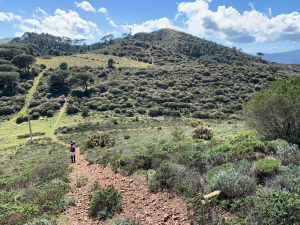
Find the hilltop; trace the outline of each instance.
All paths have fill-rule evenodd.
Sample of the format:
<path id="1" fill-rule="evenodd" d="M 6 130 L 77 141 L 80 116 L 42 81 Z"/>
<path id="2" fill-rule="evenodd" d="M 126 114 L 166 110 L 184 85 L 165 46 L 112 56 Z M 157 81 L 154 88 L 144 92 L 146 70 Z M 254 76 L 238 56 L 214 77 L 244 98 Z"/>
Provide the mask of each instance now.
<path id="1" fill-rule="evenodd" d="M 146 114 L 152 117 L 163 116 L 206 118 L 216 119 L 228 117 L 239 112 L 242 108 L 243 104 L 249 100 L 252 93 L 268 87 L 270 83 L 276 80 L 287 79 L 291 76 L 299 74 L 299 68 L 295 66 L 287 66 L 274 63 L 241 52 L 234 48 L 230 48 L 181 32 L 169 29 L 164 29 L 150 33 L 141 33 L 123 38 L 113 39 L 108 35 L 103 42 L 87 46 L 72 45 L 72 39 L 56 37 L 46 34 L 25 33 L 21 39 L 13 39 L 12 43 L 33 44 L 37 46 L 34 54 L 41 55 L 47 48 L 55 55 L 38 58 L 37 68 L 42 65 L 45 69 L 37 86 L 37 90 L 34 94 L 30 108 L 30 114 L 36 114 L 35 118 L 46 115 L 47 110 L 51 109 L 55 112 L 60 109 L 62 96 L 70 95 L 68 109 L 68 114 L 75 114 L 87 109 L 96 112 L 112 112 L 131 117 L 136 114 Z M 82 90 L 80 85 L 71 81 L 78 73 L 87 73 L 89 78 L 85 83 L 86 91 Z M 65 78 L 55 81 L 53 77 L 63 74 L 58 67 L 64 60 L 69 66 Z M 84 54 L 74 54 L 78 52 L 87 50 L 88 48 L 94 51 Z M 112 66 L 107 66 L 107 61 L 111 58 L 116 63 Z M 65 56 L 56 57 L 55 51 L 59 52 Z"/>

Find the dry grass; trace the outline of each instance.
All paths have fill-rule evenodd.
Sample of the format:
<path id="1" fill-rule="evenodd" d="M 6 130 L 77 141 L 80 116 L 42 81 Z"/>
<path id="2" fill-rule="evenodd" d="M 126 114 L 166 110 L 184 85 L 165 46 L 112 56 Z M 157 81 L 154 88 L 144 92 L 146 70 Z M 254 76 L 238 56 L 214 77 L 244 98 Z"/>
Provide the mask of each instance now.
<path id="1" fill-rule="evenodd" d="M 111 58 L 116 62 L 115 66 L 118 67 L 126 67 L 145 68 L 149 66 L 150 64 L 145 63 L 129 59 L 124 57 L 120 57 L 108 55 L 98 54 L 89 53 L 87 54 L 79 54 L 71 56 L 66 56 L 52 57 L 52 59 L 47 59 L 37 58 L 37 64 L 44 64 L 49 68 L 57 68 L 61 62 L 65 62 L 68 63 L 69 67 L 73 67 L 75 66 L 80 67 L 89 66 L 94 68 L 101 67 L 106 67 L 107 65 L 108 60 Z"/>

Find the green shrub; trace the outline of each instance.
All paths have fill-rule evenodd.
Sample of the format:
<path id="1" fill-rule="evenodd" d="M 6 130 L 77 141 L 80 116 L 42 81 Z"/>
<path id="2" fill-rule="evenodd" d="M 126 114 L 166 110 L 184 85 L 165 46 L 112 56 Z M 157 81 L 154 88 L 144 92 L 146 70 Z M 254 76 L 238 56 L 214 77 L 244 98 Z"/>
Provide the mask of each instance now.
<path id="1" fill-rule="evenodd" d="M 208 172 L 206 175 L 207 177 L 208 182 L 213 176 L 221 171 L 228 169 L 232 167 L 231 163 L 226 163 L 228 164 L 219 165 L 221 166 L 216 166 L 210 170 Z"/>
<path id="2" fill-rule="evenodd" d="M 267 179 L 266 186 L 273 189 L 287 190 L 286 191 L 297 193 L 300 194 L 300 166 L 296 166 L 296 165 L 291 164 L 287 166 L 280 166 L 278 169 L 278 175 L 274 177 L 270 177 L 272 178 L 268 180 Z"/>
<path id="3" fill-rule="evenodd" d="M 124 218 L 126 219 L 116 219 L 113 223 L 112 225 L 140 225 L 141 223 L 137 220 L 132 220 L 128 218 Z"/>
<path id="4" fill-rule="evenodd" d="M 68 64 L 65 62 L 63 62 L 59 64 L 60 71 L 61 70 L 68 70 Z"/>
<path id="5" fill-rule="evenodd" d="M 28 116 L 20 116 L 16 119 L 16 123 L 19 124 L 25 122 L 29 121 L 28 120 Z"/>
<path id="6" fill-rule="evenodd" d="M 195 170 L 189 169 L 185 166 L 171 163 L 167 163 L 163 164 L 156 170 L 156 172 L 148 184 L 150 190 L 153 191 L 168 189 L 176 193 L 181 194 L 185 194 L 191 196 L 195 195 L 200 190 L 203 180 L 200 174 Z"/>
<path id="7" fill-rule="evenodd" d="M 270 65 L 266 67 L 265 70 L 276 73 L 277 72 L 281 69 L 281 67 L 276 65 Z"/>
<path id="8" fill-rule="evenodd" d="M 199 111 L 195 111 L 192 115 L 193 118 L 202 119 L 207 119 L 212 118 L 212 115 L 208 112 Z"/>
<path id="9" fill-rule="evenodd" d="M 280 165 L 280 161 L 278 160 L 274 160 L 266 158 L 264 158 L 259 160 L 255 162 L 254 163 L 254 170 L 258 172 L 259 173 L 268 173 L 275 172 L 279 166 Z"/>
<path id="10" fill-rule="evenodd" d="M 113 156 L 110 156 L 110 161 L 111 165 L 116 173 L 119 169 L 124 174 L 128 176 L 141 169 L 150 169 L 152 168 L 152 164 L 153 158 L 149 155 L 146 154 L 142 152 L 133 152 L 135 153 L 123 155 L 113 154 Z"/>
<path id="11" fill-rule="evenodd" d="M 198 126 L 205 125 L 204 121 L 200 120 L 194 120 L 190 122 L 191 127 L 195 127 L 194 128 Z"/>
<path id="12" fill-rule="evenodd" d="M 56 221 L 45 219 L 36 219 L 32 220 L 32 221 L 25 224 L 23 225 L 55 225 L 57 224 Z"/>
<path id="13" fill-rule="evenodd" d="M 236 197 L 239 198 L 255 193 L 256 189 L 256 185 L 253 179 L 250 177 L 239 172 L 232 168 L 229 168 L 213 175 L 205 186 L 204 189 L 206 193 L 210 193 L 217 190 L 222 190 L 231 197 L 234 198 Z"/>
<path id="14" fill-rule="evenodd" d="M 122 208 L 122 197 L 118 192 L 113 186 L 109 186 L 107 189 L 103 189 L 100 191 L 96 192 L 92 198 L 90 208 L 87 214 L 91 217 L 96 217 L 96 216 L 100 219 L 106 219 L 107 217 L 112 218 L 115 213 L 117 213 L 121 212 Z"/>
<path id="15" fill-rule="evenodd" d="M 96 181 L 91 185 L 90 190 L 91 192 L 95 191 L 99 189 L 100 189 L 100 185 L 99 185 L 98 181 Z"/>
<path id="16" fill-rule="evenodd" d="M 69 115 L 78 113 L 80 110 L 77 106 L 69 104 L 67 106 L 66 113 Z"/>
<path id="17" fill-rule="evenodd" d="M 217 151 L 209 151 L 206 156 L 206 165 L 215 166 L 221 165 L 225 163 L 226 163 L 226 154 L 225 152 Z"/>
<path id="18" fill-rule="evenodd" d="M 177 141 L 184 140 L 185 136 L 185 131 L 183 129 L 176 126 L 172 131 L 171 134 L 173 136 L 173 140 Z"/>
<path id="19" fill-rule="evenodd" d="M 275 150 L 275 155 L 274 153 L 275 158 L 279 159 L 283 165 L 290 165 L 288 164 L 300 165 L 300 150 L 297 145 L 291 145 L 289 146 L 278 146 Z"/>
<path id="20" fill-rule="evenodd" d="M 194 139 L 198 139 L 211 140 L 212 136 L 214 132 L 212 128 L 206 125 L 201 125 L 203 126 L 198 126 L 194 129 L 192 131 L 192 138 Z"/>
<path id="21" fill-rule="evenodd" d="M 65 183 L 65 182 L 59 180 L 55 180 L 50 183 L 47 183 L 39 187 L 38 194 L 37 199 L 36 197 L 36 202 L 39 206 L 40 213 L 44 213 L 49 212 L 54 213 L 58 213 L 65 209 L 67 207 L 63 204 L 61 204 L 64 196 L 70 189 L 70 185 Z"/>
<path id="22" fill-rule="evenodd" d="M 295 193 L 289 193 L 288 191 L 280 190 L 274 190 L 264 189 L 259 191 L 256 196 L 249 196 L 242 200 L 235 200 L 232 206 L 232 211 L 237 211 L 246 224 L 276 224 L 280 225 L 291 224 L 300 224 L 300 196 Z"/>
<path id="23" fill-rule="evenodd" d="M 105 132 L 100 132 L 102 133 L 95 133 L 89 136 L 87 141 L 85 143 L 86 146 L 90 148 L 100 147 L 102 148 L 106 147 L 110 147 L 114 145 L 115 141 L 115 140 L 111 138 L 109 133 Z"/>
<path id="24" fill-rule="evenodd" d="M 89 109 L 88 107 L 82 107 L 81 111 L 81 115 L 84 117 L 88 117 L 89 115 L 90 110 Z"/>
<path id="25" fill-rule="evenodd" d="M 241 134 L 233 135 L 234 136 L 228 138 L 228 144 L 223 145 L 225 148 L 227 152 L 227 159 L 233 161 L 237 159 L 256 159 L 256 152 L 262 152 L 269 153 L 270 151 L 268 145 L 263 142 L 258 138 L 250 134 L 246 133 L 239 133 Z"/>
<path id="26" fill-rule="evenodd" d="M 300 142 L 299 128 L 300 120 L 300 76 L 295 76 L 288 80 L 284 79 L 276 82 L 272 82 L 270 88 L 265 90 L 263 89 L 259 92 L 255 92 L 252 96 L 251 100 L 244 106 L 244 114 L 248 119 L 249 125 L 257 130 L 262 135 L 271 140 L 282 139 L 294 144 L 299 144 Z"/>
<path id="27" fill-rule="evenodd" d="M 87 183 L 88 179 L 85 177 L 79 176 L 81 177 L 77 178 L 76 185 L 77 189 L 78 188 L 85 186 Z"/>

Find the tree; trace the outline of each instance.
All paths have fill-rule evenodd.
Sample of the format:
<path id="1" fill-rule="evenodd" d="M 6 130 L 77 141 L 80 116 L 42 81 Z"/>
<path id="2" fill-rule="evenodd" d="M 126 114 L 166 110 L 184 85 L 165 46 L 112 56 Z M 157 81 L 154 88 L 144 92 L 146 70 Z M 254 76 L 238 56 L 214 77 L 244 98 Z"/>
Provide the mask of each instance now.
<path id="1" fill-rule="evenodd" d="M 24 52 L 24 50 L 20 49 L 15 49 L 5 48 L 2 46 L 1 45 L 0 52 L 0 57 L 2 57 L 7 60 L 10 60 L 17 55 L 25 53 Z"/>
<path id="2" fill-rule="evenodd" d="M 107 42 L 113 43 L 112 42 L 112 41 L 114 37 L 112 34 L 111 34 L 104 36 L 101 40 L 101 41 L 106 43 Z"/>
<path id="3" fill-rule="evenodd" d="M 71 83 L 74 85 L 84 86 L 82 87 L 84 88 L 86 92 L 89 85 L 89 81 L 92 77 L 90 73 L 79 73 L 75 75 L 71 78 Z"/>
<path id="4" fill-rule="evenodd" d="M 62 62 L 62 64 L 61 62 L 59 66 L 60 70 L 68 70 L 68 64 L 65 62 Z"/>
<path id="5" fill-rule="evenodd" d="M 71 72 L 68 70 L 59 70 L 55 71 L 51 74 L 50 81 L 52 85 L 64 86 L 66 85 L 66 81 Z"/>
<path id="6" fill-rule="evenodd" d="M 261 61 L 261 57 L 265 55 L 264 54 L 260 52 L 257 53 L 257 54 L 260 58 Z"/>
<path id="7" fill-rule="evenodd" d="M 7 89 L 11 92 L 13 91 L 13 87 L 18 84 L 19 77 L 19 73 L 15 72 L 0 72 L 0 83 L 7 87 Z"/>
<path id="8" fill-rule="evenodd" d="M 18 68 L 10 64 L 3 64 L 1 65 L 0 63 L 0 71 L 7 72 L 14 72 L 18 70 Z"/>
<path id="9" fill-rule="evenodd" d="M 112 66 L 116 63 L 115 62 L 111 57 L 108 61 L 108 67 L 114 67 Z"/>
<path id="10" fill-rule="evenodd" d="M 30 55 L 22 54 L 20 55 L 15 56 L 12 60 L 12 64 L 13 64 L 19 68 L 20 69 L 25 69 L 25 73 L 27 69 L 27 74 L 29 74 L 30 65 L 34 63 L 36 61 L 34 57 Z"/>
<path id="11" fill-rule="evenodd" d="M 295 76 L 288 81 L 285 80 L 272 83 L 269 89 L 265 90 L 265 89 L 255 93 L 250 101 L 244 106 L 244 113 L 251 127 L 255 128 L 260 134 L 270 139 L 283 139 L 291 143 L 300 144 L 300 77 Z"/>
<path id="12" fill-rule="evenodd" d="M 7 64 L 11 64 L 11 62 L 7 60 L 1 59 L 0 60 L 0 65 Z"/>

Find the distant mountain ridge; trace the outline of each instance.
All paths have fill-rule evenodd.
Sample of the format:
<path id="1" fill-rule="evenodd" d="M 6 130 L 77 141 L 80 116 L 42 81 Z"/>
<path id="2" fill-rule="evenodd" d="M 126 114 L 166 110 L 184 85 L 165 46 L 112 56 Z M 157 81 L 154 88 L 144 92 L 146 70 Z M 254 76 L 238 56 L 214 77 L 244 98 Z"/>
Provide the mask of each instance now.
<path id="1" fill-rule="evenodd" d="M 300 64 L 300 50 L 294 50 L 292 51 L 285 52 L 279 53 L 269 54 L 265 54 L 263 58 L 267 60 L 279 63 L 288 64 Z"/>

